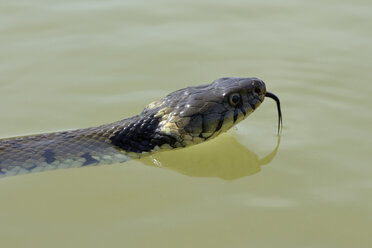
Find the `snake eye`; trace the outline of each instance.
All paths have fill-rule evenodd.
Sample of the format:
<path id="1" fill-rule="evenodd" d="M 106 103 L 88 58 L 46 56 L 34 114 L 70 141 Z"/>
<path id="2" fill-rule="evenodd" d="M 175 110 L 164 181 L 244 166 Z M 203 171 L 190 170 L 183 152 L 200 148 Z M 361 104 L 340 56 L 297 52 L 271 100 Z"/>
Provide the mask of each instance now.
<path id="1" fill-rule="evenodd" d="M 229 103 L 233 106 L 235 106 L 239 104 L 241 100 L 241 97 L 239 93 L 234 93 L 230 95 L 229 99 Z"/>

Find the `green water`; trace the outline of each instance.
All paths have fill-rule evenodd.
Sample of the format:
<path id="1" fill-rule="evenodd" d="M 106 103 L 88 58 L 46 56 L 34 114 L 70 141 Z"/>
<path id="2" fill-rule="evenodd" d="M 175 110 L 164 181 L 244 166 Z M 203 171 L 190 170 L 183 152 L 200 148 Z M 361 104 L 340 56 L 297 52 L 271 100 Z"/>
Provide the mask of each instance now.
<path id="1" fill-rule="evenodd" d="M 81 0 L 51 1 L 2 1 L 0 7 L 0 138 L 93 126 L 138 114 L 146 104 L 174 90 L 188 86 L 207 83 L 224 76 L 254 76 L 265 80 L 268 90 L 278 95 L 282 102 L 284 126 L 278 150 L 276 132 L 277 117 L 275 103 L 269 99 L 246 120 L 216 140 L 184 150 L 162 153 L 152 158 L 115 165 L 56 171 L 0 179 L 0 233 L 1 247 L 294 247 L 372 247 L 372 187 L 371 176 L 372 118 L 371 113 L 372 1 L 319 1 L 237 1 L 87 1 Z"/>

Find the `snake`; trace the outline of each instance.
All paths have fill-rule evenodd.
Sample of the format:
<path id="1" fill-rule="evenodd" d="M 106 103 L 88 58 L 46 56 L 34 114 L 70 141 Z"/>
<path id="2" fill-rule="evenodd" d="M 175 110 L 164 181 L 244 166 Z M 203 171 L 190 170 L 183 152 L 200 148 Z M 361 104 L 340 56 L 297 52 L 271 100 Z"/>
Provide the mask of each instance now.
<path id="1" fill-rule="evenodd" d="M 282 125 L 282 118 L 279 98 L 271 92 L 266 91 L 265 83 L 258 78 L 230 77 L 216 79 L 213 83 L 184 88 L 173 92 L 158 100 L 152 102 L 146 106 L 140 114 L 111 123 L 94 127 L 19 137 L 7 138 L 0 139 L 0 177 L 57 169 L 89 166 L 93 165 L 119 163 L 149 155 L 160 151 L 183 148 L 201 143 L 214 138 L 226 131 L 244 119 L 258 108 L 266 96 L 276 101 L 278 113 L 278 133 Z"/>

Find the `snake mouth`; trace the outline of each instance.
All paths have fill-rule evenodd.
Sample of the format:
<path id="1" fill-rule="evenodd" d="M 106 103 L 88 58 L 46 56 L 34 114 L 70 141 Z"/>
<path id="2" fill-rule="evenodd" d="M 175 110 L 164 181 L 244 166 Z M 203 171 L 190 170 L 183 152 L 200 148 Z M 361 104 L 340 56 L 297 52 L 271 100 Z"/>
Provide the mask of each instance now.
<path id="1" fill-rule="evenodd" d="M 265 97 L 271 98 L 272 99 L 276 102 L 277 106 L 278 114 L 278 134 L 279 134 L 282 127 L 282 116 L 281 112 L 280 101 L 278 97 L 272 93 L 270 92 L 266 92 Z"/>

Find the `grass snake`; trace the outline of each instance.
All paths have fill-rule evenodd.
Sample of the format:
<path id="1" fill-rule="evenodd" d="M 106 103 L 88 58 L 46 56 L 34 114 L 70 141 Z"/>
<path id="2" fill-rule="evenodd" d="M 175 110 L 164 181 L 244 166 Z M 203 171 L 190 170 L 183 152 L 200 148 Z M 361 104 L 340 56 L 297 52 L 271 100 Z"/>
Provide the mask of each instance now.
<path id="1" fill-rule="evenodd" d="M 12 138 L 0 139 L 0 177 L 47 170 L 124 162 L 133 158 L 137 158 L 163 150 L 185 147 L 203 142 L 213 138 L 226 131 L 252 113 L 263 101 L 266 96 L 276 101 L 279 118 L 278 123 L 278 132 L 281 127 L 281 112 L 279 99 L 272 93 L 266 91 L 265 83 L 257 78 L 237 78 L 230 77 L 218 79 L 209 84 L 185 88 L 171 93 L 161 99 L 148 104 L 141 114 L 112 123 L 90 128 Z"/>

